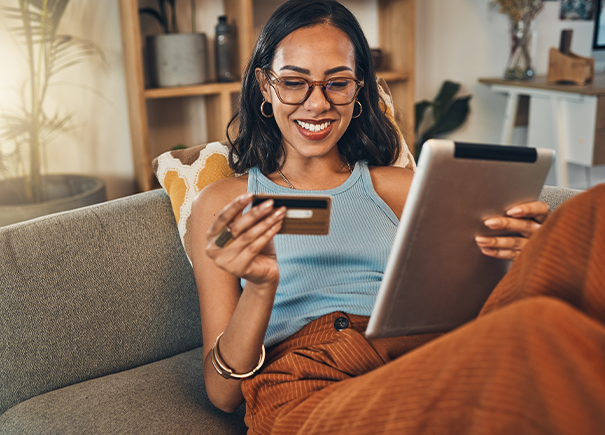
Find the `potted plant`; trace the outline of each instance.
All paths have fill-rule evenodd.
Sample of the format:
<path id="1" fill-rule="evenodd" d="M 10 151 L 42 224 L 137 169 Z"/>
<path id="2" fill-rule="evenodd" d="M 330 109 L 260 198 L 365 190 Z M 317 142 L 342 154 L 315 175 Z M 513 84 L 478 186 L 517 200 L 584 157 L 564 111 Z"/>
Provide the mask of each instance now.
<path id="1" fill-rule="evenodd" d="M 207 69 L 207 43 L 205 33 L 197 33 L 195 0 L 191 0 L 192 31 L 188 34 L 179 33 L 176 15 L 176 0 L 157 0 L 158 8 L 146 7 L 139 10 L 140 14 L 152 16 L 160 25 L 163 34 L 147 36 L 146 40 L 149 78 L 153 87 L 164 87 L 200 84 L 206 82 L 208 78 Z"/>
<path id="2" fill-rule="evenodd" d="M 467 118 L 470 109 L 469 104 L 470 96 L 455 98 L 460 88 L 460 84 L 446 80 L 442 85 L 439 92 L 433 101 L 423 100 L 415 104 L 415 130 L 416 136 L 415 153 L 416 160 L 418 160 L 423 144 L 429 139 L 438 137 L 453 131 L 462 125 Z M 424 118 L 428 108 L 432 113 L 432 119 L 427 122 Z"/>
<path id="3" fill-rule="evenodd" d="M 95 57 L 105 63 L 105 59 L 101 50 L 91 42 L 74 36 L 59 34 L 58 28 L 70 0 L 18 0 L 17 7 L 3 7 L 4 16 L 14 25 L 10 29 L 17 44 L 24 52 L 27 68 L 23 73 L 24 79 L 19 88 L 19 105 L 15 108 L 4 108 L 0 114 L 0 145 L 4 145 L 0 154 L 0 226 L 56 212 L 104 201 L 106 197 L 104 183 L 99 178 L 76 175 L 43 175 L 45 146 L 63 132 L 69 129 L 73 113 L 62 114 L 58 108 L 52 114 L 45 103 L 48 89 L 57 73 L 74 65 L 89 57 Z"/>

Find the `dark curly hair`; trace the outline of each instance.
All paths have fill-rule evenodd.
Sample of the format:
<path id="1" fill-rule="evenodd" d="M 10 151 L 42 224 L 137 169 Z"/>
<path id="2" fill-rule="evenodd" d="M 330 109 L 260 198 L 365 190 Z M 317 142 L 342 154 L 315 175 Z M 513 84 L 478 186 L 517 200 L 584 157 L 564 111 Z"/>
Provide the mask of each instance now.
<path id="1" fill-rule="evenodd" d="M 240 110 L 231 120 L 227 128 L 227 138 L 231 146 L 229 161 L 231 168 L 238 173 L 243 173 L 252 167 L 257 167 L 265 175 L 276 171 L 280 164 L 279 159 L 283 149 L 281 133 L 274 118 L 266 118 L 260 114 L 260 108 L 263 98 L 255 73 L 256 67 L 265 70 L 271 68 L 276 50 L 280 42 L 295 30 L 321 24 L 329 24 L 345 33 L 353 44 L 355 53 L 356 77 L 365 83 L 358 96 L 363 109 L 361 116 L 353 120 L 337 144 L 339 151 L 351 166 L 362 159 L 370 165 L 385 166 L 393 164 L 399 155 L 401 143 L 397 128 L 393 124 L 386 116 L 379 104 L 380 98 L 370 48 L 359 24 L 354 15 L 340 3 L 334 0 L 290 0 L 278 8 L 272 15 L 264 27 L 257 41 L 243 76 L 240 98 Z M 237 129 L 237 137 L 231 138 L 229 132 Z"/>

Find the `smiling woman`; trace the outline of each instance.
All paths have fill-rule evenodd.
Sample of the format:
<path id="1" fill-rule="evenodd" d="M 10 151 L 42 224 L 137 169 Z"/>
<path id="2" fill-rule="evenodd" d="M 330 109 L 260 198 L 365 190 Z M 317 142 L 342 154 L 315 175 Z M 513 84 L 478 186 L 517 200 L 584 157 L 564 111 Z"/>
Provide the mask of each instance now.
<path id="1" fill-rule="evenodd" d="M 355 99 L 360 88 L 354 74 L 356 69 L 354 48 L 345 33 L 330 25 L 320 25 L 297 30 L 287 37 L 277 48 L 271 70 L 256 68 L 255 72 L 264 100 L 273 106 L 274 119 L 282 135 L 282 157 L 279 167 L 282 173 L 287 173 L 291 182 L 303 189 L 304 174 L 298 173 L 298 168 L 305 167 L 301 163 L 301 159 L 309 163 L 331 155 L 335 163 L 346 169 L 345 164 L 355 163 L 341 157 L 337 144 L 350 126 Z M 350 172 L 344 170 L 339 177 L 334 177 L 333 181 L 323 178 L 324 187 L 341 185 Z M 333 88 L 335 83 L 344 83 L 348 94 L 339 94 L 328 90 Z M 279 176 L 271 179 L 279 182 Z"/>
<path id="2" fill-rule="evenodd" d="M 519 384 L 527 385 L 525 376 L 509 382 L 506 374 L 494 373 L 491 359 L 474 382 L 466 384 L 466 362 L 484 350 L 497 361 L 511 353 L 524 355 L 523 340 L 510 339 L 506 349 L 488 333 L 473 341 L 485 324 L 501 332 L 518 325 L 516 314 L 527 320 L 532 333 L 540 303 L 522 312 L 504 307 L 500 316 L 493 316 L 466 333 L 454 334 L 430 344 L 436 353 L 413 349 L 437 337 L 428 334 L 373 341 L 363 335 L 374 305 L 414 172 L 393 165 L 405 145 L 386 111 L 375 77 L 371 51 L 356 18 L 336 0 L 290 0 L 278 8 L 263 28 L 243 76 L 240 109 L 230 125 L 230 168 L 241 175 L 212 182 L 196 196 L 191 211 L 191 258 L 199 296 L 204 347 L 204 381 L 210 400 L 219 408 L 230 413 L 246 400 L 246 422 L 252 434 L 333 433 L 406 433 L 402 430 L 412 424 L 411 434 L 434 423 L 435 433 L 465 433 L 483 406 L 447 407 L 458 399 L 427 397 L 451 388 L 454 397 L 489 397 L 487 408 L 498 405 L 501 396 L 515 396 L 515 409 L 529 406 Z M 514 259 L 548 216 L 548 206 L 540 202 L 520 203 L 495 222 L 486 222 L 514 235 L 474 241 L 477 250 L 490 257 Z M 299 201 L 311 197 L 329 197 L 330 221 L 327 235 L 282 233 L 287 212 L 284 195 Z M 504 411 L 476 419 L 483 428 L 510 416 Z M 450 375 L 448 362 L 462 354 L 461 364 Z M 504 388 L 491 396 L 482 387 L 495 384 Z M 422 408 L 427 403 L 441 403 L 447 410 Z M 519 326 L 512 335 L 523 337 L 524 329 Z M 433 372 L 423 377 L 425 361 Z M 429 423 L 414 418 L 419 415 L 427 416 Z M 433 379 L 453 379 L 444 385 Z M 531 369 L 515 359 L 513 366 L 519 365 Z M 414 389 L 420 379 L 428 381 Z"/>

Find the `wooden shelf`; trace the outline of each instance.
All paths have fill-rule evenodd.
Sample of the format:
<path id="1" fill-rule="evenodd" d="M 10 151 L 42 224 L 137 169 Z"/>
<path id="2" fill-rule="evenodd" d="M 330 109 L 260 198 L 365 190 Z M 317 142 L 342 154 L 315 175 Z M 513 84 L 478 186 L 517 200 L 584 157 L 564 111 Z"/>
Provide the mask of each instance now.
<path id="1" fill-rule="evenodd" d="M 155 156 L 150 151 L 148 116 L 148 100 L 203 96 L 206 110 L 207 137 L 209 141 L 225 140 L 225 129 L 235 110 L 233 95 L 240 92 L 240 83 L 208 83 L 200 85 L 165 88 L 145 88 L 142 52 L 142 39 L 137 0 L 119 0 L 120 15 L 132 146 L 137 187 L 140 192 L 157 187 L 151 163 Z M 396 110 L 396 119 L 409 146 L 414 147 L 414 62 L 414 32 L 415 0 L 378 0 L 379 45 L 388 58 L 391 70 L 377 72 L 377 76 L 385 79 L 389 85 Z M 264 0 L 223 0 L 224 10 L 230 22 L 235 25 L 239 52 L 236 58 L 237 70 L 242 71 L 254 46 L 255 36 L 253 13 L 254 4 Z M 201 2 L 212 0 L 197 0 Z"/>
<path id="2" fill-rule="evenodd" d="M 377 71 L 376 73 L 377 77 L 382 78 L 388 82 L 404 82 L 410 80 L 410 75 L 408 72 L 398 71 Z"/>
<path id="3" fill-rule="evenodd" d="M 151 99 L 170 98 L 193 96 L 216 95 L 226 93 L 231 94 L 240 92 L 241 85 L 240 82 L 233 82 L 231 83 L 211 83 L 199 85 L 163 88 L 149 88 L 145 89 L 144 94 L 145 98 Z"/>

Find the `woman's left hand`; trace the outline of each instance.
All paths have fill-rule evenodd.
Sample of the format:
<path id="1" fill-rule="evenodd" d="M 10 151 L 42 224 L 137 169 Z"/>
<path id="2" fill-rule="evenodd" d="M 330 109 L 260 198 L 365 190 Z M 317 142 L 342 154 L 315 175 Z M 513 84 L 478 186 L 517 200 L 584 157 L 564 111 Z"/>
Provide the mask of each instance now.
<path id="1" fill-rule="evenodd" d="M 507 211 L 507 217 L 497 217 L 488 219 L 484 222 L 487 227 L 494 230 L 504 230 L 522 235 L 520 236 L 487 237 L 479 236 L 476 237 L 476 242 L 483 254 L 492 257 L 503 259 L 515 260 L 527 243 L 532 235 L 539 230 L 542 224 L 547 218 L 549 214 L 549 207 L 545 202 L 535 201 L 515 206 Z"/>

